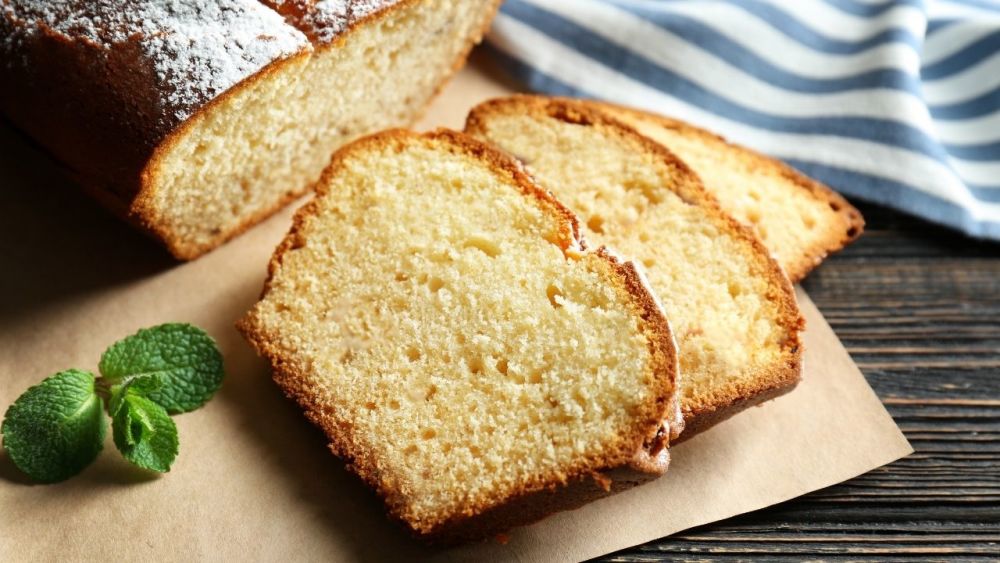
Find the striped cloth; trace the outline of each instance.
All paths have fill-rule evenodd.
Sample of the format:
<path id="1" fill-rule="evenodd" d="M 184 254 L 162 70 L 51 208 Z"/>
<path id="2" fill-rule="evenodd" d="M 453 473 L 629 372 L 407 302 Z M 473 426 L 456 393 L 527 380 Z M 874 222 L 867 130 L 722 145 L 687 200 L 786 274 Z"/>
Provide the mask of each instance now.
<path id="1" fill-rule="evenodd" d="M 678 117 L 720 132 L 731 139 L 776 156 L 850 196 L 881 203 L 964 231 L 969 235 L 1000 240 L 1000 0 L 646 0 L 506 0 L 488 38 L 488 50 L 529 89 L 554 94 L 606 99 Z"/>

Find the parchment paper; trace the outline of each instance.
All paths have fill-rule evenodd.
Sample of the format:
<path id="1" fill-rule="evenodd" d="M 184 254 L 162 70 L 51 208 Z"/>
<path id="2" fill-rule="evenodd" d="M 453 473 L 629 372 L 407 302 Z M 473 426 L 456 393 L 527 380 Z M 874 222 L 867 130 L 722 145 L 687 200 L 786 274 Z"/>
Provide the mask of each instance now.
<path id="1" fill-rule="evenodd" d="M 160 477 L 133 469 L 115 452 L 110 437 L 96 463 L 71 480 L 55 485 L 32 485 L 0 453 L 0 560 L 358 560 L 398 560 L 414 558 L 541 561 L 582 560 L 775 503 L 839 482 L 892 461 L 913 451 L 824 320 L 801 289 L 798 296 L 808 321 L 804 382 L 791 394 L 740 415 L 673 449 L 670 473 L 656 482 L 515 531 L 506 545 L 491 542 L 449 550 L 422 548 L 385 517 L 381 503 L 328 452 L 323 438 L 270 381 L 268 371 L 237 334 L 232 324 L 258 298 L 268 257 L 289 226 L 292 207 L 224 247 L 193 263 L 181 264 L 81 195 L 48 159 L 4 123 L 0 128 L 0 409 L 5 409 L 24 389 L 56 371 L 72 367 L 95 369 L 99 355 L 108 344 L 143 327 L 167 321 L 193 321 L 218 339 L 226 359 L 227 378 L 221 392 L 204 409 L 177 417 L 181 452 L 171 472 Z M 429 111 L 422 126 L 461 126 L 467 108 L 484 98 L 509 91 L 478 64 L 464 70 Z"/>

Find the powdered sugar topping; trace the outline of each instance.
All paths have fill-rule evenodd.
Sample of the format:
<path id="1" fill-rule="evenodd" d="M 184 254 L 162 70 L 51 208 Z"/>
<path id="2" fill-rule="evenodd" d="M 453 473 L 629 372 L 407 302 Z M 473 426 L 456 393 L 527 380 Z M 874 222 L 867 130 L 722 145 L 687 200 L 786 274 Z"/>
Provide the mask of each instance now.
<path id="1" fill-rule="evenodd" d="M 332 41 L 350 26 L 368 16 L 399 2 L 399 0 L 260 0 L 283 15 L 287 21 L 301 30 L 315 43 L 324 44 Z"/>
<path id="2" fill-rule="evenodd" d="M 115 53 L 136 53 L 136 76 L 122 77 L 125 82 L 135 82 L 137 76 L 153 82 L 138 89 L 159 98 L 153 101 L 159 126 L 169 129 L 188 118 L 204 104 L 271 63 L 310 48 L 307 38 L 299 31 L 285 23 L 281 16 L 255 0 L 133 0 L 128 2 L 109 0 L 4 0 L 3 14 L 18 32 L 2 38 L 7 53 L 16 52 L 15 45 L 38 33 L 55 34 L 72 43 L 80 43 L 89 48 L 86 53 L 109 58 Z"/>

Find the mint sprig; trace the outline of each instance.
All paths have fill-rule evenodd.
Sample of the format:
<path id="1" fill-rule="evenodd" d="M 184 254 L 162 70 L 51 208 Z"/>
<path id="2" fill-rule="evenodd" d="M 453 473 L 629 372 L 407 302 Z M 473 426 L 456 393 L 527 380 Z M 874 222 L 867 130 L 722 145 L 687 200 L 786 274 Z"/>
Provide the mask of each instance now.
<path id="1" fill-rule="evenodd" d="M 79 473 L 94 460 L 102 448 L 106 432 L 105 402 L 112 420 L 112 432 L 116 447 L 127 460 L 140 467 L 157 472 L 168 472 L 178 453 L 178 433 L 170 414 L 192 411 L 209 400 L 221 385 L 224 373 L 221 355 L 214 341 L 201 329 L 188 324 L 170 323 L 143 330 L 114 344 L 102 355 L 99 368 L 103 377 L 97 378 L 90 372 L 73 369 L 55 374 L 23 393 L 8 409 L 0 430 L 3 436 L 3 446 L 16 466 L 38 482 L 49 483 L 62 481 Z"/>

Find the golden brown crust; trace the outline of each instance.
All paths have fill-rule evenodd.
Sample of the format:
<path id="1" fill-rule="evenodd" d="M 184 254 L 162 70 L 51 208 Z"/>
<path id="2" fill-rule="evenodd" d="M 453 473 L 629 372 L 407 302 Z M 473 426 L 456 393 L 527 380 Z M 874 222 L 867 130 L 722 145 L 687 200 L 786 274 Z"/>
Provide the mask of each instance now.
<path id="1" fill-rule="evenodd" d="M 618 444 L 599 457 L 565 469 L 562 474 L 535 479 L 510 498 L 466 507 L 462 514 L 448 515 L 431 522 L 409 521 L 396 482 L 377 470 L 376 453 L 365 449 L 354 440 L 349 421 L 338 419 L 336 414 L 311 387 L 308 371 L 283 352 L 252 310 L 236 325 L 253 347 L 272 364 L 275 380 L 287 395 L 299 402 L 309 419 L 323 429 L 331 441 L 331 450 L 349 461 L 349 467 L 382 496 L 393 515 L 407 522 L 416 535 L 433 541 L 452 542 L 481 537 L 536 520 L 552 512 L 573 508 L 589 501 L 655 478 L 665 470 L 668 457 L 660 425 L 675 395 L 677 371 L 676 351 L 668 322 L 651 294 L 647 291 L 633 265 L 619 261 L 603 249 L 582 255 L 575 216 L 548 193 L 531 182 L 517 162 L 491 147 L 459 132 L 440 130 L 422 135 L 403 130 L 393 130 L 359 139 L 337 151 L 317 187 L 317 195 L 294 215 L 292 229 L 273 254 L 262 296 L 266 295 L 275 276 L 279 273 L 285 255 L 302 246 L 310 219 L 319 212 L 321 199 L 327 196 L 329 183 L 356 151 L 401 150 L 408 143 L 420 142 L 461 153 L 482 162 L 539 205 L 562 226 L 554 243 L 561 247 L 569 259 L 589 259 L 606 269 L 606 277 L 634 306 L 650 345 L 652 378 L 658 388 L 653 400 L 637 414 L 633 432 L 620 438 Z"/>
<path id="2" fill-rule="evenodd" d="M 689 136 L 699 138 L 718 147 L 743 160 L 749 168 L 756 169 L 782 177 L 790 183 L 808 192 L 815 200 L 828 207 L 834 212 L 835 221 L 827 226 L 824 236 L 808 247 L 804 254 L 783 265 L 793 283 L 802 280 L 829 255 L 842 249 L 862 234 L 865 223 L 861 213 L 838 193 L 827 186 L 803 174 L 781 161 L 729 141 L 723 137 L 680 120 L 624 106 L 603 102 L 587 101 L 592 107 L 610 112 L 613 118 L 616 113 L 629 115 L 636 119 L 652 122 L 663 128 L 677 131 Z"/>
<path id="3" fill-rule="evenodd" d="M 679 369 L 679 359 L 677 355 L 677 346 L 666 313 L 642 272 L 634 262 L 621 259 L 612 250 L 602 246 L 597 250 L 596 254 L 609 262 L 626 284 L 626 289 L 640 305 L 639 314 L 652 329 L 649 338 L 651 357 L 656 358 L 663 358 L 664 362 L 653 371 L 672 371 L 676 373 L 673 386 L 669 394 L 671 399 L 664 410 L 660 430 L 646 445 L 644 451 L 646 455 L 644 459 L 637 459 L 633 464 L 641 464 L 648 460 L 650 456 L 654 457 L 681 434 L 685 427 L 683 416 L 677 416 L 680 411 L 680 397 L 677 391 L 680 387 L 682 375 Z M 669 346 L 664 345 L 669 341 Z"/>
<path id="4" fill-rule="evenodd" d="M 624 466 L 614 469 L 575 477 L 559 488 L 543 489 L 513 497 L 506 503 L 483 512 L 475 517 L 446 522 L 434 537 L 427 539 L 433 543 L 445 545 L 478 540 L 498 535 L 514 527 L 533 523 L 557 512 L 575 509 L 592 502 L 649 482 L 659 477 L 661 473 L 636 469 L 631 466 Z M 666 460 L 666 449 L 662 454 Z"/>
<path id="5" fill-rule="evenodd" d="M 791 392 L 798 382 L 798 378 L 783 385 L 775 385 L 768 388 L 763 388 L 737 396 L 724 404 L 718 405 L 711 409 L 703 409 L 694 413 L 686 423 L 683 433 L 671 443 L 674 444 L 681 443 L 706 430 L 753 406 L 758 406 L 766 402 Z M 800 362 L 800 353 L 789 359 L 789 362 Z"/>
<path id="6" fill-rule="evenodd" d="M 777 308 L 777 322 L 789 336 L 781 344 L 781 357 L 762 372 L 755 375 L 753 385 L 733 385 L 718 391 L 726 399 L 710 405 L 683 405 L 684 428 L 681 437 L 685 439 L 753 405 L 791 390 L 800 380 L 802 345 L 798 334 L 804 327 L 804 320 L 799 311 L 793 287 L 781 267 L 751 230 L 724 212 L 713 195 L 705 190 L 696 174 L 679 158 L 662 145 L 642 135 L 627 125 L 579 100 L 526 95 L 517 95 L 487 101 L 472 109 L 467 119 L 466 131 L 481 138 L 488 138 L 488 120 L 497 113 L 515 113 L 546 116 L 570 123 L 601 128 L 610 134 L 640 146 L 642 150 L 658 156 L 670 170 L 670 182 L 665 182 L 684 202 L 704 208 L 720 228 L 744 246 L 755 274 L 766 278 L 768 290 L 764 298 Z"/>
<path id="7" fill-rule="evenodd" d="M 651 356 L 654 362 L 652 369 L 653 373 L 673 373 L 674 375 L 668 386 L 662 387 L 659 396 L 666 398 L 664 403 L 658 409 L 652 424 L 660 426 L 655 434 L 647 438 L 643 450 L 646 455 L 640 459 L 633 460 L 633 464 L 643 464 L 650 457 L 654 457 L 668 445 L 671 430 L 679 434 L 680 429 L 670 428 L 676 424 L 670 417 L 676 406 L 677 392 L 680 377 L 676 343 L 666 315 L 644 277 L 633 262 L 621 260 L 608 249 L 602 246 L 594 254 L 607 262 L 623 282 L 623 293 L 629 295 L 636 308 L 636 313 L 643 319 Z"/>

